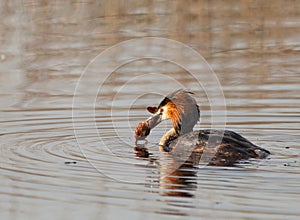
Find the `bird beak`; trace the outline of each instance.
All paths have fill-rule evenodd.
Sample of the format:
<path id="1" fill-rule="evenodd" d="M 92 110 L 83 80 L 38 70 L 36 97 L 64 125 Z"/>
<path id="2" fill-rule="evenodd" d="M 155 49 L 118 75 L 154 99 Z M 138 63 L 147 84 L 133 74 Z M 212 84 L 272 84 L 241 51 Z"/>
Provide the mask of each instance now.
<path id="1" fill-rule="evenodd" d="M 159 124 L 162 120 L 162 113 L 158 112 L 160 113 L 157 113 L 152 116 L 146 120 L 146 124 L 147 122 L 149 129 L 150 127 L 150 130 Z"/>

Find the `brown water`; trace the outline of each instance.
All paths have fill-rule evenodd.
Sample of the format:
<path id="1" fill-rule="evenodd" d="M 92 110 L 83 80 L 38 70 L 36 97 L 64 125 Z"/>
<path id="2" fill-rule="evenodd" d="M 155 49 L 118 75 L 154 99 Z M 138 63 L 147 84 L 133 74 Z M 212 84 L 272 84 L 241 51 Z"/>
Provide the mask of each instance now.
<path id="1" fill-rule="evenodd" d="M 85 1 L 1 1 L 0 6 L 0 39 L 1 43 L 0 58 L 0 219 L 116 219 L 120 216 L 125 219 L 297 219 L 300 215 L 300 138 L 299 134 L 300 118 L 300 1 L 141 1 L 117 2 L 111 1 L 97 3 Z M 236 167 L 190 167 L 165 176 L 173 162 L 164 158 L 168 155 L 160 153 L 157 144 L 162 134 L 170 124 L 165 123 L 152 132 L 147 147 L 151 154 L 149 158 L 138 157 L 134 151 L 133 129 L 138 122 L 148 117 L 144 107 L 159 103 L 162 95 L 173 91 L 181 85 L 194 91 L 202 112 L 201 121 L 197 127 L 208 127 L 211 121 L 209 97 L 218 90 L 210 79 L 209 68 L 203 64 L 189 64 L 200 76 L 201 87 L 189 73 L 177 64 L 153 58 L 133 61 L 114 70 L 108 78 L 104 78 L 105 68 L 86 65 L 100 53 L 121 41 L 149 36 L 161 37 L 183 42 L 205 57 L 218 78 L 225 96 L 227 115 L 225 128 L 235 130 L 273 153 L 267 160 L 256 161 Z M 131 52 L 139 52 L 144 45 L 128 49 L 105 59 L 105 65 L 112 65 Z M 225 112 L 220 110 L 213 113 L 216 126 L 222 126 Z M 154 47 L 162 55 L 168 46 L 153 44 L 146 47 L 151 51 Z M 83 82 L 78 87 L 78 81 L 83 72 L 87 72 Z M 91 115 L 90 107 L 96 111 Z"/>

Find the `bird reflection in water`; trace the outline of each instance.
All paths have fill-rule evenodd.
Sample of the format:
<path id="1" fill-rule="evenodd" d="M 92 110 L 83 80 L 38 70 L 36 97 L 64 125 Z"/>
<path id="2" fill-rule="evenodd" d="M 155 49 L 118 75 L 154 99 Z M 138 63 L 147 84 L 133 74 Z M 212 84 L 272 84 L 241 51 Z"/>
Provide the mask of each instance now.
<path id="1" fill-rule="evenodd" d="M 182 163 L 183 162 L 174 158 L 172 154 L 165 153 L 159 158 L 154 158 L 152 154 L 148 150 L 145 144 L 139 144 L 134 147 L 136 156 L 142 158 L 146 158 L 152 163 L 156 163 L 158 167 L 158 175 L 151 175 L 155 178 L 159 178 L 155 181 L 150 182 L 158 182 L 158 185 L 161 195 L 169 196 L 182 197 L 193 197 L 197 186 L 196 175 L 197 177 L 197 167 L 195 167 L 199 162 L 199 157 L 198 157 L 192 153 L 191 157 L 186 162 Z"/>

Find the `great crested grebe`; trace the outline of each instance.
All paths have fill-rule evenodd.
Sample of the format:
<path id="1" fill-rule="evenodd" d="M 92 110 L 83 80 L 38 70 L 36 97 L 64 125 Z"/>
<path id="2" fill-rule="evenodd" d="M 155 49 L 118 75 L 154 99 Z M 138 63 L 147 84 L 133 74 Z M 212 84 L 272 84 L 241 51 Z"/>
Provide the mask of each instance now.
<path id="1" fill-rule="evenodd" d="M 158 107 L 148 107 L 147 110 L 153 114 L 150 118 L 143 122 L 139 123 L 135 130 L 135 136 L 136 140 L 144 140 L 149 134 L 151 129 L 158 125 L 161 121 L 170 119 L 172 122 L 173 128 L 166 133 L 161 139 L 159 144 L 162 151 L 170 152 L 173 151 L 177 144 L 189 146 L 192 145 L 193 153 L 203 154 L 206 147 L 213 149 L 214 153 L 209 163 L 211 165 L 232 165 L 241 160 L 245 160 L 251 158 L 266 158 L 270 153 L 269 151 L 255 145 L 240 135 L 232 131 L 226 130 L 211 130 L 207 129 L 203 130 L 193 131 L 194 126 L 198 122 L 200 115 L 200 111 L 195 99 L 190 95 L 194 93 L 183 90 L 177 90 L 164 98 Z"/>

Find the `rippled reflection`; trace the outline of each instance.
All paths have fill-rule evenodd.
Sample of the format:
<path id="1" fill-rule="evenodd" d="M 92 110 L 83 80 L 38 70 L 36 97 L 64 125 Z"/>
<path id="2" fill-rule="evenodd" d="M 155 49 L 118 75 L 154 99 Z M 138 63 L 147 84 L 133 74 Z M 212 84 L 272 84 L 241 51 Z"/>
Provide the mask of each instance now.
<path id="1" fill-rule="evenodd" d="M 158 163 L 158 173 L 159 177 L 158 181 L 150 181 L 153 182 L 158 182 L 158 187 L 161 191 L 162 195 L 170 196 L 187 197 L 193 197 L 193 193 L 189 191 L 191 191 L 197 187 L 195 179 L 196 179 L 196 169 L 193 165 L 197 165 L 199 161 L 186 161 L 186 163 L 179 164 L 178 160 L 173 158 L 171 154 L 164 153 L 162 157 L 158 158 L 153 158 L 144 144 L 134 146 L 135 154 L 139 157 L 148 158 L 150 163 Z"/>
<path id="2" fill-rule="evenodd" d="M 199 161 L 188 161 L 185 163 L 179 165 L 178 160 L 173 158 L 171 154 L 165 153 L 159 158 L 154 158 L 152 154 L 148 150 L 145 144 L 139 144 L 134 147 L 135 153 L 137 157 L 143 158 L 147 158 L 149 161 L 149 163 L 156 164 L 157 169 L 153 172 L 147 175 L 146 180 L 147 184 L 145 186 L 149 188 L 150 192 L 159 193 L 162 197 L 160 201 L 167 204 L 168 206 L 156 212 L 163 214 L 166 214 L 184 216 L 188 216 L 189 214 L 183 210 L 178 210 L 178 207 L 189 208 L 193 208 L 197 207 L 194 205 L 192 200 L 180 199 L 181 198 L 190 198 L 194 197 L 197 189 L 197 169 L 194 165 L 198 164 Z"/>

